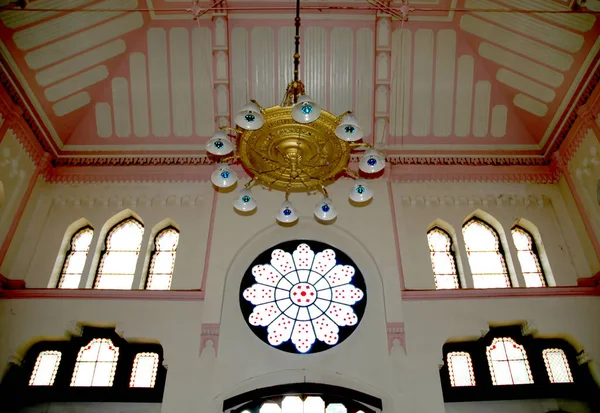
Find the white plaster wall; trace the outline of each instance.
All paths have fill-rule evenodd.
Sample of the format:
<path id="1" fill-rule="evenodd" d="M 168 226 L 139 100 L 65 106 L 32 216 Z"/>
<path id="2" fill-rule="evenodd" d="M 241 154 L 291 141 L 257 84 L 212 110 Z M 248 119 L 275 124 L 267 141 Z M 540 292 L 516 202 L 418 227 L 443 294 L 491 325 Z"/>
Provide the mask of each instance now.
<path id="1" fill-rule="evenodd" d="M 598 191 L 598 185 L 600 181 L 600 145 L 599 140 L 592 129 L 588 129 L 586 136 L 582 141 L 579 147 L 569 162 L 569 168 L 574 183 L 596 238 L 600 237 L 600 194 Z"/>
<path id="2" fill-rule="evenodd" d="M 181 231 L 172 285 L 171 289 L 199 289 L 201 285 L 213 194 L 212 189 L 207 183 L 193 184 L 144 184 L 52 185 L 44 184 L 37 199 L 32 218 L 20 228 L 24 234 L 15 264 L 9 273 L 11 278 L 25 279 L 29 288 L 43 288 L 56 286 L 62 262 L 57 256 L 63 256 L 67 250 L 70 236 L 86 222 L 95 229 L 81 288 L 92 286 L 100 253 L 105 235 L 113 225 L 133 212 L 144 225 L 144 234 L 133 289 L 143 288 L 154 234 L 172 223 Z"/>
<path id="3" fill-rule="evenodd" d="M 483 412 L 488 413 L 545 413 L 549 411 L 555 411 L 561 409 L 570 413 L 587 413 L 591 411 L 587 405 L 581 402 L 561 400 L 520 400 L 518 401 L 475 402 L 459 403 L 452 403 L 446 404 L 446 413 L 479 413 Z"/>
<path id="4" fill-rule="evenodd" d="M 576 246 L 579 241 L 557 186 L 514 184 L 407 184 L 373 181 L 375 196 L 369 207 L 355 208 L 346 201 L 351 182 L 345 179 L 328 189 L 340 215 L 335 223 L 326 227 L 315 222 L 311 213 L 320 196 L 299 194 L 291 197 L 301 217 L 296 227 L 284 228 L 274 224 L 274 215 L 284 196 L 277 191 L 255 190 L 259 206 L 255 214 L 246 218 L 235 213 L 231 205 L 235 192 L 217 194 L 205 302 L 53 299 L 0 301 L 0 359 L 3 363 L 25 351 L 30 341 L 47 337 L 63 337 L 77 322 L 116 325 L 126 338 L 158 340 L 163 345 L 168 369 L 163 412 L 219 412 L 224 399 L 255 388 L 298 381 L 314 381 L 349 387 L 380 397 L 384 403 L 384 412 L 440 413 L 451 407 L 443 404 L 438 371 L 444 342 L 456 336 L 478 337 L 490 322 L 529 321 L 542 335 L 572 337 L 595 359 L 600 357 L 600 333 L 595 316 L 600 310 L 600 301 L 596 297 L 497 299 L 474 299 L 402 302 L 389 190 L 392 186 L 404 277 L 408 288 L 421 289 L 434 288 L 426 240 L 427 227 L 437 219 L 444 219 L 458 232 L 464 220 L 478 207 L 496 217 L 508 235 L 511 225 L 523 216 L 537 226 L 557 285 L 574 285 L 578 276 L 590 276 L 587 258 Z M 305 238 L 327 242 L 349 254 L 365 275 L 369 301 L 363 320 L 352 336 L 338 346 L 326 352 L 305 356 L 284 353 L 263 344 L 248 328 L 239 311 L 239 282 L 244 271 L 257 254 L 282 241 Z M 22 240 L 10 275 L 24 274 L 28 286 L 42 288 L 52 285 L 52 270 L 61 264 L 55 258 L 62 248 L 68 226 L 82 217 L 89 221 L 100 235 L 108 229 L 111 218 L 128 208 L 142 219 L 149 239 L 150 230 L 169 217 L 181 228 L 181 236 L 172 289 L 200 289 L 213 199 L 212 189 L 207 183 L 191 184 L 40 185 L 30 221 L 24 223 Z M 199 356 L 201 323 L 220 323 L 218 358 L 209 348 Z M 388 355 L 386 322 L 405 322 L 407 353 L 397 346 Z M 88 274 L 94 274 L 99 242 L 87 268 Z M 137 266 L 141 277 L 143 264 Z"/>
<path id="5" fill-rule="evenodd" d="M 4 240 L 13 221 L 13 219 L 19 208 L 23 195 L 26 191 L 35 168 L 28 155 L 14 135 L 9 129 L 0 143 L 0 232 L 0 240 Z M 4 263 L 0 269 L 0 273 L 6 274 L 6 269 L 10 267 L 10 261 Z"/>
<path id="6" fill-rule="evenodd" d="M 556 186 L 551 185 L 488 183 L 395 183 L 393 188 L 403 270 L 407 289 L 434 289 L 434 282 L 426 235 L 427 230 L 437 223 L 453 235 L 456 249 L 455 254 L 467 286 L 473 288 L 462 233 L 462 226 L 473 214 L 493 225 L 500 235 L 509 271 L 514 285 L 525 286 L 510 230 L 521 219 L 525 219 L 534 225 L 539 233 L 538 247 L 546 253 L 542 254 L 549 285 L 577 285 L 577 278 L 591 276 L 587 258 L 578 247 L 579 240 L 568 215 L 560 212 L 565 210 L 564 202 Z M 495 226 L 489 215 L 497 221 Z"/>

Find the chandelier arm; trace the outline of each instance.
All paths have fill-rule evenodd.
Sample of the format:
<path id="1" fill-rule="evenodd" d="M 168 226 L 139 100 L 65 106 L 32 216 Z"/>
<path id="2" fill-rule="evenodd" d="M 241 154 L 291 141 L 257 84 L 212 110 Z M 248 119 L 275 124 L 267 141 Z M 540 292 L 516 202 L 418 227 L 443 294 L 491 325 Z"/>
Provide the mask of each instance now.
<path id="1" fill-rule="evenodd" d="M 264 109 L 255 99 L 251 99 L 250 101 L 258 106 L 262 114 L 263 112 L 264 114 Z"/>
<path id="2" fill-rule="evenodd" d="M 232 156 L 220 159 L 219 162 L 220 163 L 229 163 L 230 161 L 234 161 L 239 159 L 241 158 L 237 155 L 234 155 Z"/>
<path id="3" fill-rule="evenodd" d="M 225 132 L 228 131 L 232 131 L 236 133 L 235 137 L 236 136 L 237 138 L 237 134 L 241 133 L 241 131 L 235 128 L 234 128 L 227 126 L 221 126 L 219 129 Z"/>
<path id="4" fill-rule="evenodd" d="M 336 120 L 339 122 L 343 119 L 344 116 L 349 115 L 353 113 L 352 111 L 347 111 L 342 114 L 338 116 Z"/>
<path id="5" fill-rule="evenodd" d="M 325 187 L 321 181 L 321 190 L 325 197 L 328 198 L 329 198 L 329 195 Z"/>
<path id="6" fill-rule="evenodd" d="M 362 143 L 350 143 L 349 145 L 351 149 L 362 147 L 366 148 L 367 149 L 374 149 L 374 146 L 368 143 L 364 142 Z"/>
<path id="7" fill-rule="evenodd" d="M 349 168 L 344 168 L 344 170 L 342 170 L 350 175 L 354 175 L 357 178 L 361 177 L 360 176 L 359 172 L 353 170 Z"/>

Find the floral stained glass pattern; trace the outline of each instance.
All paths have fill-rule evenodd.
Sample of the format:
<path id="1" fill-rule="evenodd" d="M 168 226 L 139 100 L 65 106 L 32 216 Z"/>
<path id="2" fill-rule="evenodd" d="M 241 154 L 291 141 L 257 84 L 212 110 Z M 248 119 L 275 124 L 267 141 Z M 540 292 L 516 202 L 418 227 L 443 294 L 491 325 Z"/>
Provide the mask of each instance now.
<path id="1" fill-rule="evenodd" d="M 476 386 L 475 380 L 471 357 L 469 353 L 465 352 L 452 352 L 447 354 L 447 362 L 451 384 L 452 387 Z"/>
<path id="2" fill-rule="evenodd" d="M 487 356 L 493 385 L 533 384 L 533 378 L 530 369 L 526 353 L 523 347 L 510 338 L 505 337 L 494 338 L 493 342 L 487 348 Z"/>
<path id="3" fill-rule="evenodd" d="M 57 288 L 74 289 L 78 288 L 87 258 L 93 234 L 93 229 L 90 227 L 85 227 L 76 232 L 71 239 L 70 243 L 70 247 L 65 257 Z"/>
<path id="4" fill-rule="evenodd" d="M 546 283 L 533 238 L 530 233 L 520 227 L 514 227 L 511 232 L 517 252 L 518 258 L 527 287 L 545 287 Z"/>
<path id="5" fill-rule="evenodd" d="M 106 247 L 99 264 L 96 278 L 94 288 L 101 289 L 131 289 L 142 240 L 143 231 L 143 227 L 137 220 L 130 218 L 118 224 L 110 230 L 106 238 Z"/>
<path id="6" fill-rule="evenodd" d="M 81 348 L 78 354 L 76 363 L 71 382 L 71 386 L 76 387 L 110 387 L 112 386 L 118 358 L 119 354 L 119 349 L 115 347 L 110 339 L 99 339 L 94 339 L 87 345 Z"/>
<path id="7" fill-rule="evenodd" d="M 279 248 L 272 250 L 269 264 L 255 264 L 268 258 L 263 253 L 247 273 L 242 284 L 240 301 L 248 323 L 256 334 L 271 345 L 286 351 L 303 353 L 321 351 L 337 344 L 348 336 L 358 324 L 366 302 L 364 281 L 355 266 L 338 262 L 338 258 L 346 255 L 329 248 L 324 244 L 314 242 L 310 244 L 323 247 L 321 251 L 315 253 L 307 243 L 286 243 L 291 253 Z M 348 257 L 341 262 L 351 262 Z"/>
<path id="8" fill-rule="evenodd" d="M 134 360 L 129 387 L 152 388 L 155 386 L 157 371 L 158 369 L 159 357 L 157 353 L 144 352 L 146 353 L 138 353 Z"/>
<path id="9" fill-rule="evenodd" d="M 62 355 L 60 351 L 42 351 L 38 356 L 31 376 L 29 382 L 29 386 L 52 386 L 56 376 Z"/>
<path id="10" fill-rule="evenodd" d="M 563 350 L 554 348 L 552 349 L 543 349 L 543 356 L 549 379 L 551 383 L 568 383 L 573 382 L 573 379 L 567 358 Z"/>
<path id="11" fill-rule="evenodd" d="M 455 289 L 460 288 L 456 267 L 455 260 L 452 250 L 452 239 L 448 233 L 439 228 L 435 227 L 427 233 L 427 237 L 429 246 L 430 254 L 436 289 Z"/>
<path id="12" fill-rule="evenodd" d="M 170 289 L 171 282 L 174 268 L 177 248 L 179 240 L 179 233 L 174 227 L 169 227 L 159 232 L 154 241 L 155 247 L 150 264 L 147 278 L 146 289 L 157 290 L 166 290 Z"/>
<path id="13" fill-rule="evenodd" d="M 501 250 L 500 241 L 497 232 L 487 224 L 477 219 L 472 219 L 463 226 L 463 234 L 470 267 L 473 277 L 474 288 L 508 288 L 511 286 L 504 257 Z"/>

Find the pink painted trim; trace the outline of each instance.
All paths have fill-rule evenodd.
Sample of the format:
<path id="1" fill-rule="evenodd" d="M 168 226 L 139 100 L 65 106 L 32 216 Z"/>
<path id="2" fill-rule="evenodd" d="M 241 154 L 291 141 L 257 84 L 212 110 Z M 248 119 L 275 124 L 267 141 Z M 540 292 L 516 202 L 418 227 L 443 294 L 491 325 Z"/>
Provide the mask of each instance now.
<path id="1" fill-rule="evenodd" d="M 202 328 L 200 348 L 200 356 L 209 341 L 213 343 L 213 347 L 215 351 L 215 356 L 218 356 L 218 349 L 220 329 L 220 324 L 216 323 L 203 323 L 201 328 Z"/>
<path id="2" fill-rule="evenodd" d="M 114 165 L 106 166 L 58 166 L 53 168 L 47 177 L 47 181 L 51 183 L 90 183 L 113 182 L 206 182 L 210 180 L 210 176 L 214 170 L 214 166 L 210 165 L 166 165 L 146 165 L 142 166 L 138 165 L 118 166 Z"/>
<path id="3" fill-rule="evenodd" d="M 599 272 L 592 277 L 588 278 L 581 278 L 577 280 L 577 285 L 580 287 L 593 287 L 600 288 L 600 272 Z"/>
<path id="4" fill-rule="evenodd" d="M 216 214 L 216 208 L 217 204 L 218 192 L 214 191 L 213 195 L 213 199 L 208 233 L 207 238 L 207 244 L 206 248 L 204 264 L 202 280 L 201 287 L 201 291 L 206 291 L 206 286 L 208 274 L 210 260 L 212 240 L 213 233 L 214 229 L 214 225 Z"/>
<path id="5" fill-rule="evenodd" d="M 13 290 L 24 289 L 26 285 L 25 281 L 23 280 L 17 280 L 9 279 L 0 274 L 0 296 L 2 295 L 2 291 L 5 290 Z"/>
<path id="6" fill-rule="evenodd" d="M 27 188 L 23 196 L 7 233 L 0 249 L 0 266 L 1 266 L 5 258 L 13 238 L 15 234 L 33 190 L 37 182 L 38 177 L 46 172 L 50 164 L 50 156 L 47 152 L 44 157 L 39 162 L 30 180 Z"/>
<path id="7" fill-rule="evenodd" d="M 390 181 L 388 181 L 388 191 L 390 207 L 392 222 L 392 227 L 394 234 L 394 238 L 397 264 L 398 268 L 400 284 L 401 290 L 405 290 L 405 283 L 404 279 L 402 263 L 400 249 L 400 245 L 398 232 L 398 228 L 396 218 L 396 213 L 394 199 L 393 194 L 392 185 Z"/>
<path id="8" fill-rule="evenodd" d="M 0 299 L 102 299 L 125 300 L 142 300 L 165 301 L 200 301 L 204 300 L 204 292 L 197 290 L 167 290 L 163 291 L 149 290 L 108 290 L 86 289 L 57 289 L 49 288 L 35 289 L 8 290 L 0 290 Z"/>
<path id="9" fill-rule="evenodd" d="M 565 287 L 523 288 L 493 289 L 468 289 L 446 290 L 406 290 L 402 291 L 402 299 L 406 301 L 425 301 L 448 300 L 471 299 L 506 298 L 536 298 L 551 297 L 574 296 L 600 296 L 600 288 L 593 287 L 567 286 Z"/>

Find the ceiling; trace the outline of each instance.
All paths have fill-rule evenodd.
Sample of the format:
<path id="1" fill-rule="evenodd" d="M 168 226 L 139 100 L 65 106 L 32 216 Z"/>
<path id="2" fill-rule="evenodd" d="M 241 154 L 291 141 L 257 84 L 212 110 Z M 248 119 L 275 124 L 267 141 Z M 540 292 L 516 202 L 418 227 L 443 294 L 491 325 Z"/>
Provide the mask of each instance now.
<path id="1" fill-rule="evenodd" d="M 598 65 L 600 16 L 589 13 L 530 13 L 534 10 L 551 11 L 571 10 L 574 0 L 410 0 L 412 11 L 407 22 L 389 18 L 365 1 L 303 1 L 300 75 L 310 93 L 322 106 L 337 114 L 353 108 L 370 141 L 392 153 L 421 155 L 542 156 L 560 132 L 563 122 Z M 229 125 L 231 116 L 253 97 L 264 106 L 278 104 L 292 75 L 294 1 L 227 1 L 194 22 L 186 11 L 192 1 L 164 0 L 35 0 L 28 3 L 27 10 L 0 11 L 1 61 L 39 123 L 41 136 L 59 157 L 114 155 L 120 156 L 204 154 L 204 144 L 218 125 Z M 395 10 L 403 4 L 390 3 Z M 74 12 L 60 9 L 91 10 Z"/>

